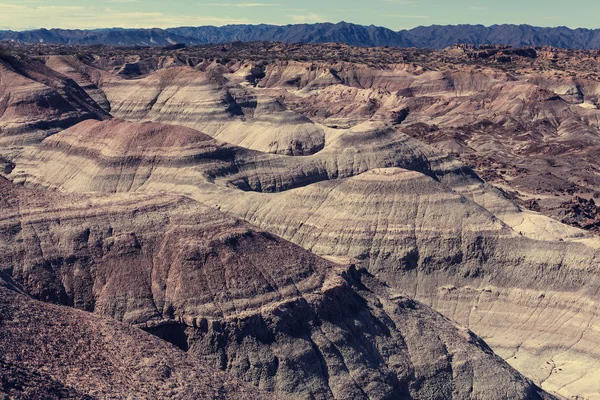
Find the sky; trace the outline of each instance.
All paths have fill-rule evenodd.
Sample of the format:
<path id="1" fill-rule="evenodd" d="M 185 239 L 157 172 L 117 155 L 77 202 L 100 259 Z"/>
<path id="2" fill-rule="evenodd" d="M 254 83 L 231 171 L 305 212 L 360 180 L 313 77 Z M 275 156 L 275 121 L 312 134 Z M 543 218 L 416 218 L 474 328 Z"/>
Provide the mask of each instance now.
<path id="1" fill-rule="evenodd" d="M 558 26 L 600 28 L 600 1 L 596 0 L 384 0 L 256 0 L 245 1 L 225 0 L 220 1 L 210 0 L 0 0 L 0 29 L 22 30 L 42 28 L 58 28 L 83 29 L 117 27 L 140 28 L 240 24 L 255 24 L 262 23 L 282 25 L 286 24 L 345 21 L 359 24 L 384 26 L 394 30 L 407 29 L 421 25 L 476 24 L 488 25 L 506 23 L 546 26 Z"/>

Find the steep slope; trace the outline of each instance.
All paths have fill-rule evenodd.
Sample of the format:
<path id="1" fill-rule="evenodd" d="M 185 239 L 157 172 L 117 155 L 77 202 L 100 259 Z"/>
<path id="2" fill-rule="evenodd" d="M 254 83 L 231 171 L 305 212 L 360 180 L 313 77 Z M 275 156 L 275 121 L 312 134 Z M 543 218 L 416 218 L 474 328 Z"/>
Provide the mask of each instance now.
<path id="1" fill-rule="evenodd" d="M 502 396 L 524 399 L 551 398 L 493 354 L 480 339 L 423 305 L 399 295 L 362 270 L 332 264 L 285 241 L 188 200 L 162 194 L 85 197 L 20 189 L 1 179 L 3 210 L 0 243 L 4 250 L 0 268 L 16 284 L 39 299 L 72 305 L 132 323 L 168 340 L 192 354 L 168 369 L 162 366 L 174 361 L 150 362 L 149 371 L 171 370 L 171 379 L 179 379 L 176 369 L 198 357 L 202 363 L 224 370 L 263 389 L 300 398 L 386 398 L 397 397 L 421 399 L 457 397 L 496 398 Z M 22 297 L 2 296 L 9 320 L 23 319 L 22 312 L 28 312 L 25 324 L 34 323 L 38 312 L 58 313 L 58 322 L 75 316 L 86 321 L 68 335 L 88 337 L 91 329 L 109 330 L 107 320 L 86 324 L 98 318 L 35 303 Z M 24 325 L 14 324 L 1 343 L 7 347 L 18 342 Z M 152 341 L 134 332 L 125 343 L 142 341 L 142 347 L 152 349 Z M 35 367 L 46 358 L 27 353 L 22 356 Z M 130 351 L 119 339 L 104 346 Z M 192 378 L 180 393 L 194 386 Z M 5 357 L 14 364 L 12 349 Z M 201 382 L 197 390 L 210 390 Z M 43 343 L 46 335 L 33 338 Z M 211 390 L 219 390 L 218 379 Z M 135 377 L 130 384 L 141 384 Z M 221 397 L 228 397 L 227 386 Z"/>
<path id="2" fill-rule="evenodd" d="M 254 399 L 270 397 L 250 386 L 241 383 L 229 375 L 203 366 L 191 356 L 171 345 L 149 334 L 111 319 L 99 317 L 79 310 L 42 303 L 9 289 L 15 285 L 0 275 L 0 394 L 8 398 L 83 399 L 98 399 L 136 397 L 173 398 Z"/>
<path id="3" fill-rule="evenodd" d="M 38 143 L 45 138 L 65 128 L 87 119 L 95 119 L 100 120 L 109 118 L 108 114 L 89 97 L 87 93 L 71 80 L 49 68 L 37 61 L 22 59 L 11 56 L 2 56 L 0 60 L 0 144 L 5 146 Z"/>
<path id="4" fill-rule="evenodd" d="M 74 57 L 68 56 L 50 56 L 45 61 L 45 65 L 51 69 L 72 79 L 105 111 L 110 112 L 110 105 L 103 91 L 98 86 L 96 82 L 103 82 L 104 79 L 110 79 L 108 73 L 100 69 L 90 67 Z"/>
<path id="5" fill-rule="evenodd" d="M 265 93 L 279 97 L 286 106 L 328 126 L 343 127 L 355 126 L 367 120 L 388 122 L 409 135 L 456 156 L 473 168 L 488 182 L 505 190 L 522 205 L 576 226 L 597 229 L 596 215 L 583 216 L 575 209 L 578 197 L 587 201 L 597 195 L 599 166 L 596 157 L 600 139 L 597 81 L 591 77 L 572 77 L 577 73 L 561 71 L 561 67 L 543 73 L 513 64 L 515 71 L 508 73 L 497 68 L 484 68 L 464 65 L 458 70 L 450 65 L 442 65 L 433 70 L 424 67 L 404 64 L 379 69 L 348 63 L 334 65 L 314 64 L 312 69 L 305 69 L 305 63 L 281 62 L 269 66 L 258 86 L 265 89 Z M 560 55 L 556 51 L 538 52 L 536 65 L 545 65 L 547 59 L 557 60 Z M 452 50 L 470 57 L 475 55 L 458 48 Z M 440 53 L 445 56 L 451 51 Z"/>
<path id="6" fill-rule="evenodd" d="M 252 149 L 268 152 L 290 155 L 302 155 L 311 154 L 323 148 L 325 132 L 323 128 L 301 115 L 287 109 L 275 100 L 230 83 L 218 73 L 199 71 L 189 67 L 176 67 L 157 72 L 143 79 L 129 80 L 118 79 L 103 83 L 102 88 L 111 106 L 112 114 L 116 117 L 134 121 L 154 121 L 185 126 L 199 130 L 221 140 Z"/>
<path id="7" fill-rule="evenodd" d="M 194 131 L 163 125 L 113 121 L 105 122 L 85 122 L 48 139 L 19 160 L 11 177 L 29 184 L 66 190 L 111 192 L 136 191 L 183 193 L 240 217 L 320 255 L 353 262 L 392 287 L 427 302 L 484 336 L 500 353 L 547 388 L 569 395 L 595 396 L 599 391 L 593 371 L 600 358 L 596 348 L 600 338 L 590 326 L 597 326 L 598 240 L 535 213 L 524 212 L 489 188 L 461 164 L 390 128 L 341 131 L 322 152 L 306 157 L 291 157 L 262 154 L 222 144 Z M 540 325 L 537 314 L 549 315 L 550 326 Z M 519 309 L 523 312 L 498 315 L 499 303 L 503 309 Z M 483 298 L 490 303 L 474 309 Z M 560 311 L 561 319 L 551 318 Z"/>

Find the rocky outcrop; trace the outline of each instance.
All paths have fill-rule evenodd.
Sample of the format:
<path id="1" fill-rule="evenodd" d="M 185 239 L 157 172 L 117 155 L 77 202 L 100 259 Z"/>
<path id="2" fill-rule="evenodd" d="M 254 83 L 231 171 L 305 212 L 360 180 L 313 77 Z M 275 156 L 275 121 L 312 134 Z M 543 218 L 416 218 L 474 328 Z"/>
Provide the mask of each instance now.
<path id="1" fill-rule="evenodd" d="M 106 79 L 110 79 L 111 75 L 108 72 L 98 68 L 89 67 L 86 63 L 87 60 L 83 55 L 78 58 L 71 56 L 49 56 L 44 61 L 45 65 L 53 70 L 71 78 L 91 97 L 94 102 L 107 112 L 110 112 L 110 105 L 104 92 L 97 86 Z"/>
<path id="2" fill-rule="evenodd" d="M 573 201 L 566 202 L 561 205 L 560 215 L 562 216 L 562 222 L 570 225 L 574 225 L 584 229 L 599 233 L 600 231 L 600 209 L 595 203 L 594 199 L 584 199 L 577 196 Z"/>

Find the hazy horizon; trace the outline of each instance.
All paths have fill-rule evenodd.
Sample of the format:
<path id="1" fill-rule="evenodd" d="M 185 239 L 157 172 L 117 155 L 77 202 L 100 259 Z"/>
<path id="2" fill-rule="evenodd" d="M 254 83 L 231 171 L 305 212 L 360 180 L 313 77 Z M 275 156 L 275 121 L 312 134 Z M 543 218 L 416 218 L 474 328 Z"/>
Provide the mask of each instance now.
<path id="1" fill-rule="evenodd" d="M 454 24 L 422 24 L 407 28 L 393 29 L 385 26 L 374 24 L 362 24 L 350 21 L 323 21 L 319 22 L 297 23 L 282 24 L 270 23 L 249 23 L 229 24 L 217 25 L 213 24 L 193 25 L 177 25 L 161 27 L 155 26 L 142 27 L 120 26 L 111 26 L 84 28 L 64 28 L 52 26 L 42 26 L 35 28 L 20 29 L 0 28 L 0 30 L 8 31 L 9 30 L 17 32 L 33 31 L 43 29 L 51 30 L 53 29 L 76 30 L 116 30 L 121 29 L 126 30 L 145 29 L 149 30 L 154 29 L 166 29 L 186 27 L 201 27 L 205 26 L 220 27 L 240 25 L 251 25 L 255 26 L 262 25 L 285 26 L 290 25 L 327 23 L 332 24 L 347 23 L 364 26 L 374 25 L 378 27 L 387 28 L 397 32 L 404 30 L 409 30 L 421 27 L 442 26 L 448 26 L 471 25 L 471 26 L 482 25 L 488 28 L 494 25 L 513 25 L 517 26 L 526 25 L 532 26 L 538 28 L 558 28 L 565 27 L 572 30 L 579 29 L 587 29 L 594 30 L 599 28 L 575 27 L 570 27 L 562 25 L 557 25 L 553 26 L 549 25 L 544 26 L 524 23 L 520 24 L 505 23 L 493 24 L 466 23 Z"/>
<path id="2" fill-rule="evenodd" d="M 374 0 L 366 4 L 361 0 L 333 0 L 327 1 L 305 0 L 300 8 L 297 1 L 287 0 L 275 0 L 268 2 L 231 1 L 224 3 L 184 0 L 166 2 L 157 0 L 99 0 L 90 5 L 88 0 L 0 0 L 0 30 L 13 30 L 18 31 L 45 28 L 81 29 L 140 28 L 166 28 L 170 27 L 241 24 L 262 24 L 285 25 L 291 24 L 344 21 L 357 24 L 382 26 L 396 31 L 420 26 L 441 25 L 478 24 L 487 26 L 499 24 L 527 24 L 532 26 L 582 28 L 595 29 L 600 28 L 600 24 L 595 17 L 600 11 L 600 2 L 584 1 L 575 8 L 568 4 L 549 4 L 543 0 L 506 1 L 501 4 L 495 1 L 482 1 L 460 0 L 449 2 L 438 0 Z M 583 8 L 587 11 L 583 14 L 577 11 Z"/>

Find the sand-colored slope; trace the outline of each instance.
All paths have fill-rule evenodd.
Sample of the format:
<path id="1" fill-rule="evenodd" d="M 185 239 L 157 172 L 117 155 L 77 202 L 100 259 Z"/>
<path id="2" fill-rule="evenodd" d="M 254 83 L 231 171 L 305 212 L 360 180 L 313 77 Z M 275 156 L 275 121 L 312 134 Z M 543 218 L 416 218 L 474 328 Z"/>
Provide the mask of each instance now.
<path id="1" fill-rule="evenodd" d="M 249 195 L 245 201 L 231 196 L 211 196 L 205 201 L 218 202 L 223 210 L 229 211 L 320 254 L 336 257 L 353 257 L 379 278 L 426 302 L 485 337 L 509 361 L 549 389 L 567 395 L 580 395 L 593 398 L 598 394 L 597 377 L 593 372 L 598 366 L 599 323 L 597 310 L 598 270 L 598 241 L 589 239 L 586 243 L 529 240 L 504 226 L 497 220 L 455 193 L 445 191 L 432 179 L 414 172 L 385 169 L 371 171 L 354 178 L 338 181 L 329 181 L 274 195 Z"/>
<path id="2" fill-rule="evenodd" d="M 104 81 L 101 87 L 111 106 L 111 112 L 116 117 L 133 121 L 154 121 L 185 126 L 200 130 L 218 139 L 247 148 L 268 152 L 290 155 L 302 155 L 311 154 L 323 148 L 325 134 L 324 129 L 306 117 L 289 110 L 275 100 L 230 83 L 221 75 L 211 72 L 202 72 L 190 67 L 176 67 L 159 71 L 144 78 L 132 80 L 115 78 L 111 81 Z"/>
<path id="3" fill-rule="evenodd" d="M 218 143 L 196 131 L 155 124 L 137 124 L 115 121 L 100 123 L 88 123 L 56 135 L 23 158 L 11 176 L 26 183 L 70 191 L 124 192 L 129 190 L 179 192 L 244 219 L 320 255 L 341 259 L 350 259 L 394 288 L 428 303 L 475 330 L 496 345 L 501 354 L 550 390 L 593 397 L 599 392 L 596 378 L 586 371 L 597 366 L 599 334 L 581 321 L 597 326 L 595 306 L 598 286 L 598 241 L 577 232 L 562 231 L 546 217 L 524 213 L 516 231 L 500 219 L 520 214 L 518 207 L 487 188 L 464 166 L 403 135 L 379 130 L 352 130 L 332 141 L 324 150 L 310 157 L 290 157 L 262 154 Z M 494 288 L 495 301 L 480 309 L 479 318 L 469 318 L 476 301 L 473 296 L 455 296 L 451 293 L 489 293 L 487 288 Z M 549 327 L 538 326 L 537 313 L 548 313 Z M 523 221 L 543 221 L 545 217 L 548 227 L 530 222 L 531 232 Z M 496 309 L 521 309 L 523 313 L 497 313 Z M 526 301 L 512 293 L 529 293 Z M 554 374 L 547 369 L 550 363 L 557 363 Z M 583 339 L 575 347 L 572 337 Z M 520 348 L 517 360 L 510 356 Z M 97 146 L 91 138 L 97 132 Z"/>
<path id="4" fill-rule="evenodd" d="M 89 191 L 117 192 L 137 190 L 151 184 L 168 185 L 166 189 L 181 192 L 181 187 L 193 182 L 195 186 L 211 183 L 205 190 L 211 191 L 232 186 L 242 190 L 267 193 L 284 191 L 322 181 L 351 177 L 376 168 L 400 167 L 423 173 L 484 207 L 521 234 L 537 239 L 576 240 L 590 236 L 583 231 L 566 226 L 536 213 L 522 211 L 502 194 L 485 186 L 479 177 L 455 159 L 389 127 L 367 123 L 348 130 L 339 130 L 324 149 L 315 155 L 303 157 L 289 157 L 266 154 L 226 144 L 194 130 L 153 123 L 141 124 L 115 120 L 105 122 L 87 121 L 43 142 L 39 147 L 27 149 L 18 159 L 18 166 L 9 176 L 17 182 L 82 192 Z"/>
<path id="5" fill-rule="evenodd" d="M 245 119 L 252 114 L 262 115 L 249 124 L 240 125 L 234 117 L 227 126 L 209 121 L 220 107 L 207 106 L 204 113 L 181 81 L 168 90 L 172 93 L 182 90 L 174 107 L 155 107 L 152 119 L 184 124 L 219 136 L 222 140 L 246 147 L 283 154 L 308 154 L 322 148 L 321 133 L 314 135 L 310 129 L 276 130 L 271 121 L 283 126 L 286 121 L 297 120 L 298 115 L 275 113 L 270 105 L 268 113 L 255 112 L 253 103 L 275 104 L 274 97 L 288 108 L 317 122 L 333 127 L 351 127 L 369 120 L 393 123 L 408 134 L 446 151 L 457 154 L 477 169 L 486 180 L 514 192 L 515 197 L 533 209 L 560 220 L 573 210 L 563 203 L 576 195 L 588 198 L 594 194 L 598 185 L 596 158 L 599 134 L 598 85 L 588 74 L 564 71 L 560 68 L 548 70 L 527 68 L 523 62 L 540 64 L 551 58 L 563 65 L 565 56 L 549 50 L 539 52 L 536 59 L 522 59 L 513 54 L 515 63 L 502 66 L 479 60 L 482 55 L 467 49 L 454 48 L 442 52 L 428 54 L 428 62 L 370 65 L 347 62 L 320 62 L 276 61 L 270 63 L 239 61 L 226 66 L 206 60 L 195 68 L 209 71 L 204 73 L 187 68 L 194 77 L 190 82 L 201 80 L 201 73 L 216 77 L 223 89 L 246 105 Z M 120 96 L 131 97 L 127 88 L 113 92 L 110 85 L 138 85 L 138 90 L 159 91 L 163 77 L 183 68 L 173 66 L 177 62 L 165 63 L 162 56 L 142 61 L 154 65 L 147 71 L 159 70 L 143 79 L 122 80 L 72 58 L 60 57 L 63 64 L 80 65 L 76 70 L 95 69 L 109 78 L 96 82 L 98 87 L 106 86 L 111 98 L 121 104 Z M 141 100 L 129 99 L 123 104 L 122 117 L 136 119 L 135 113 L 146 114 L 156 96 L 145 97 L 138 92 Z M 118 57 L 114 59 L 98 55 L 93 64 L 110 69 L 128 61 Z M 584 227 L 590 225 L 583 217 L 566 219 L 572 225 Z M 70 72 L 50 57 L 48 62 L 64 73 Z M 339 129 L 330 130 L 321 126 L 329 143 L 329 136 Z M 261 127 L 249 134 L 245 131 L 253 124 Z M 75 71 L 70 75 L 77 80 L 82 73 Z M 592 220 L 591 230 L 598 229 L 598 222 Z M 267 116 L 278 114 L 277 122 Z M 577 65 L 579 59 L 566 62 Z M 186 114 L 185 109 L 197 111 Z"/>
<path id="6" fill-rule="evenodd" d="M 3 252 L 0 268 L 10 279 L 37 298 L 72 305 L 132 323 L 178 345 L 192 354 L 176 365 L 194 372 L 193 361 L 222 369 L 262 389 L 299 398 L 385 398 L 396 397 L 422 399 L 458 397 L 539 399 L 550 397 L 510 367 L 471 332 L 452 323 L 433 310 L 396 293 L 370 275 L 351 266 L 339 266 L 326 261 L 290 243 L 186 199 L 163 195 L 128 194 L 91 197 L 49 193 L 16 187 L 0 179 L 3 207 L 0 242 Z M 26 324 L 33 324 L 39 309 L 59 314 L 58 321 L 80 314 L 85 323 L 73 331 L 73 342 L 91 334 L 85 329 L 109 332 L 106 320 L 29 301 L 18 296 L 18 314 L 31 309 Z M 221 390 L 224 398 L 235 383 L 220 389 L 218 377 L 213 387 L 195 383 L 193 374 L 181 390 Z M 106 334 L 104 348 L 132 351 L 123 341 Z M 152 363 L 137 372 L 141 374 L 163 364 L 131 355 L 130 365 Z M 0 341 L 6 347 L 19 340 L 22 323 Z M 153 376 L 118 383 L 133 391 Z M 142 334 L 131 334 L 125 343 L 134 342 L 151 349 L 150 339 L 137 339 Z M 25 359 L 33 363 L 46 361 L 44 357 L 25 354 Z M 60 379 L 62 371 L 73 367 L 70 363 L 55 373 Z M 95 380 L 84 371 L 80 379 Z M 116 374 L 114 379 L 126 379 L 128 375 Z M 171 376 L 180 378 L 173 366 Z M 33 340 L 45 341 L 42 333 Z M 75 384 L 79 376 L 69 376 Z"/>
<path id="7" fill-rule="evenodd" d="M 89 66 L 77 58 L 70 56 L 48 56 L 45 61 L 45 65 L 51 69 L 71 78 L 101 107 L 106 111 L 110 113 L 110 105 L 104 93 L 99 87 L 105 79 L 110 80 L 113 75 L 103 70 Z"/>
<path id="8" fill-rule="evenodd" d="M 369 66 L 346 63 L 320 63 L 278 62 L 264 68 L 264 78 L 257 84 L 262 93 L 279 97 L 286 106 L 328 126 L 351 127 L 368 120 L 392 122 L 402 131 L 443 151 L 454 154 L 476 169 L 486 181 L 504 188 L 523 205 L 571 225 L 598 232 L 600 224 L 599 212 L 582 213 L 577 209 L 578 197 L 588 200 L 595 196 L 599 185 L 597 155 L 600 144 L 598 82 L 589 72 L 594 66 L 564 71 L 565 65 L 584 63 L 587 55 L 561 59 L 555 68 L 533 68 L 511 64 L 503 67 L 486 63 L 461 60 L 457 63 L 437 60 L 430 65 L 409 64 Z M 551 57 L 557 62 L 560 55 L 541 52 L 535 62 L 541 65 Z M 453 51 L 447 50 L 431 58 L 444 57 Z M 543 221 L 534 221 L 538 225 L 543 225 Z"/>
<path id="9" fill-rule="evenodd" d="M 75 192 L 163 191 L 187 195 L 234 214 L 315 252 L 339 260 L 348 257 L 400 291 L 424 301 L 485 337 L 501 355 L 545 387 L 570 396 L 599 397 L 600 388 L 592 370 L 598 369 L 598 240 L 578 229 L 568 227 L 535 212 L 524 212 L 500 193 L 488 187 L 467 168 L 443 152 L 474 156 L 475 167 L 484 172 L 504 169 L 502 187 L 535 190 L 558 179 L 548 178 L 548 171 L 570 171 L 564 181 L 592 189 L 595 184 L 594 166 L 589 168 L 598 139 L 594 84 L 576 81 L 560 85 L 550 79 L 513 75 L 496 70 L 434 71 L 414 65 L 375 68 L 286 62 L 270 65 L 256 89 L 233 84 L 243 78 L 243 71 L 227 82 L 219 71 L 200 72 L 191 68 L 169 68 L 135 81 L 109 77 L 100 86 L 118 116 L 134 121 L 153 120 L 205 130 L 215 141 L 196 131 L 119 122 L 102 123 L 86 122 L 44 141 L 40 147 L 26 150 L 9 176 L 17 182 Z M 352 129 L 328 129 L 300 117 L 267 96 L 277 96 L 285 106 L 324 124 L 353 127 Z M 389 122 L 399 129 L 365 128 L 364 120 Z M 244 148 L 307 157 L 288 157 L 245 150 Z M 497 156 L 508 164 L 497 166 L 485 157 Z M 420 140 L 428 142 L 444 152 L 423 145 Z M 293 129 L 287 130 L 286 121 L 293 121 Z"/>
<path id="10" fill-rule="evenodd" d="M 4 56 L 0 61 L 0 143 L 4 146 L 38 143 L 46 137 L 86 119 L 105 119 L 109 118 L 108 114 L 101 108 L 76 84 L 63 75 L 59 74 L 38 61 L 25 60 L 10 56 Z"/>

